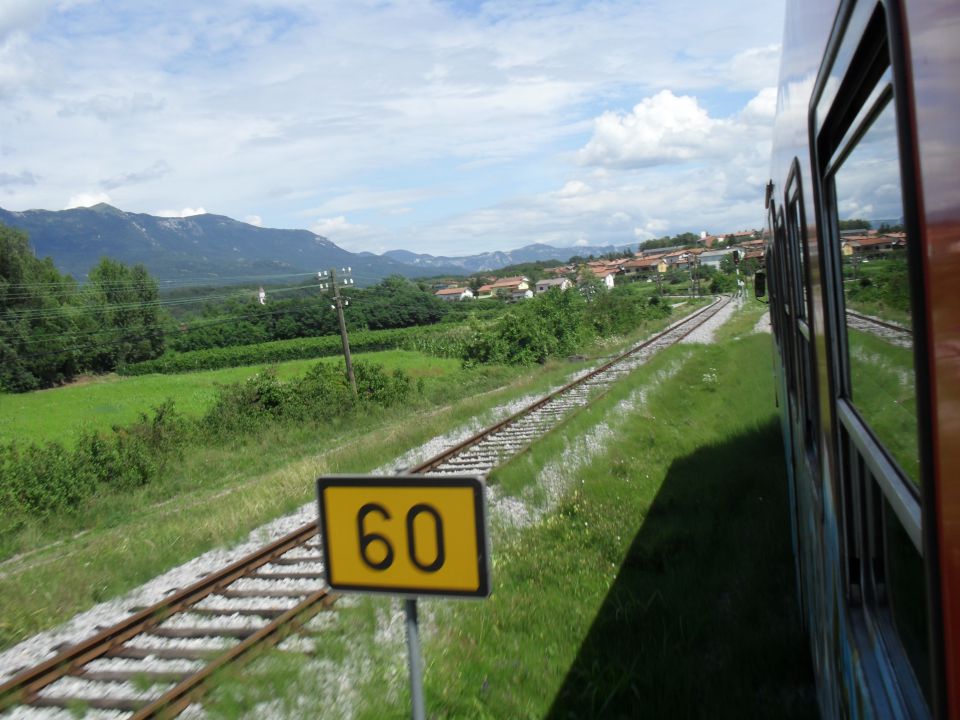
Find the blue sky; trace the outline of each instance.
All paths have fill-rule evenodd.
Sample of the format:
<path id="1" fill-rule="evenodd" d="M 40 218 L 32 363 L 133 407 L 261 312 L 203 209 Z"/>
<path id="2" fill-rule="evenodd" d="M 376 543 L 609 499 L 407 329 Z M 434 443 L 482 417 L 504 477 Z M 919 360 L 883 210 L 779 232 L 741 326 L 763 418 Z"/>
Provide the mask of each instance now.
<path id="1" fill-rule="evenodd" d="M 255 0 L 209 3 L 186 0 L 0 0 L 0 207 L 59 209 L 104 201 L 128 211 L 178 216 L 208 211 L 271 227 L 309 228 L 349 250 L 380 252 L 393 248 L 448 255 L 510 249 L 535 242 L 557 245 L 628 243 L 684 231 L 726 232 L 762 224 L 783 7 L 768 0 L 702 0 L 579 2 L 491 2 Z"/>

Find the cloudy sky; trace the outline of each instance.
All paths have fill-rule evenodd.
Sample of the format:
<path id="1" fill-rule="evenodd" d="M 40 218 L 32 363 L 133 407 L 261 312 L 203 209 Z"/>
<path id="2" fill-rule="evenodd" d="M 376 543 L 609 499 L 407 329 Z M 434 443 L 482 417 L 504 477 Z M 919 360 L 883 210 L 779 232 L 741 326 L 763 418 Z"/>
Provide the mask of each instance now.
<path id="1" fill-rule="evenodd" d="M 627 243 L 685 231 L 729 232 L 762 224 L 783 7 L 777 0 L 491 0 L 353 0 L 341 3 L 318 0 L 135 0 L 0 0 L 0 207 L 60 209 L 104 201 L 128 211 L 165 215 L 218 213 L 263 226 L 312 229 L 351 251 L 402 249 L 450 255 L 519 247 L 535 241 L 556 245 Z"/>

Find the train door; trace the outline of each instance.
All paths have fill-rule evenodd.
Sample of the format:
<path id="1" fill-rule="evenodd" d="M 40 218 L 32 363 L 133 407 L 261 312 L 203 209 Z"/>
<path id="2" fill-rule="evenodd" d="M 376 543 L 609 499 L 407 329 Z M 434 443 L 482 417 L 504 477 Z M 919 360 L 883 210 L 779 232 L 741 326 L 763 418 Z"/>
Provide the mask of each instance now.
<path id="1" fill-rule="evenodd" d="M 899 41 L 898 4 L 864 3 L 843 5 L 811 101 L 812 154 L 819 204 L 825 296 L 825 335 L 832 367 L 831 399 L 842 524 L 846 600 L 853 642 L 878 716 L 927 718 L 936 703 L 937 627 L 930 537 L 925 531 L 924 504 L 932 508 L 928 428 L 920 419 L 929 417 L 929 391 L 924 373 L 916 371 L 926 365 L 921 248 L 906 81 Z"/>

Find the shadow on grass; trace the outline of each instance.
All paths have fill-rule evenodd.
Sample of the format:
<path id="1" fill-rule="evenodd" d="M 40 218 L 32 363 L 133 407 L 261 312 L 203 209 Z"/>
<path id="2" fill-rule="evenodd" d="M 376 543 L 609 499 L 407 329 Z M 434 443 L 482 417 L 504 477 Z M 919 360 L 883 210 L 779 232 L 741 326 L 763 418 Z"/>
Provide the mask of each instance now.
<path id="1" fill-rule="evenodd" d="M 778 422 L 773 420 L 720 446 L 707 446 L 673 463 L 549 712 L 550 719 L 668 717 L 804 718 L 817 716 L 810 656 L 796 608 L 786 485 Z"/>

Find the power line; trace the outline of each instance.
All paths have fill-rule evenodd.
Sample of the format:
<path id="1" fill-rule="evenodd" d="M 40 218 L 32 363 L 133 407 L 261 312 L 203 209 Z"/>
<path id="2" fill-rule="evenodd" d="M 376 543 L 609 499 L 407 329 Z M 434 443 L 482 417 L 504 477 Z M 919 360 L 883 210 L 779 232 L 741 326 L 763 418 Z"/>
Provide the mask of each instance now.
<path id="1" fill-rule="evenodd" d="M 238 284 L 245 282 L 262 282 L 277 279 L 284 279 L 313 276 L 314 273 L 301 273 L 270 275 L 224 276 L 160 280 L 149 276 L 150 281 L 157 283 L 160 289 L 197 286 L 205 287 L 229 284 L 226 280 Z M 136 286 L 143 283 L 127 280 L 88 281 L 84 283 L 66 275 L 62 281 L 41 281 L 29 283 L 11 283 L 6 287 L 19 289 L 26 288 L 41 288 L 66 284 L 84 287 L 88 285 L 127 286 Z"/>
<path id="2" fill-rule="evenodd" d="M 172 307 L 186 305 L 214 300 L 232 299 L 248 295 L 250 291 L 235 291 L 229 294 L 201 296 L 171 300 L 161 300 L 143 301 L 130 303 L 85 305 L 64 305 L 53 308 L 30 308 L 22 310 L 9 310 L 4 317 L 8 319 L 18 320 L 60 318 L 64 309 L 80 311 L 87 310 L 144 310 L 149 308 Z M 312 284 L 284 288 L 272 289 L 271 293 L 282 293 L 305 289 L 315 289 L 318 285 Z"/>
<path id="3" fill-rule="evenodd" d="M 186 332 L 245 319 L 258 318 L 295 313 L 299 309 L 306 308 L 312 305 L 319 306 L 327 301 L 319 298 L 310 298 L 311 302 L 306 302 L 287 306 L 273 310 L 261 310 L 251 313 L 215 317 L 217 318 L 196 320 L 181 323 L 177 325 L 188 325 Z M 61 338 L 73 338 L 88 337 L 98 335 L 109 335 L 115 333 L 119 328 L 114 327 L 87 331 L 59 332 L 54 334 L 36 335 L 20 339 L 20 343 L 38 343 Z M 170 329 L 163 331 L 169 335 Z"/>

